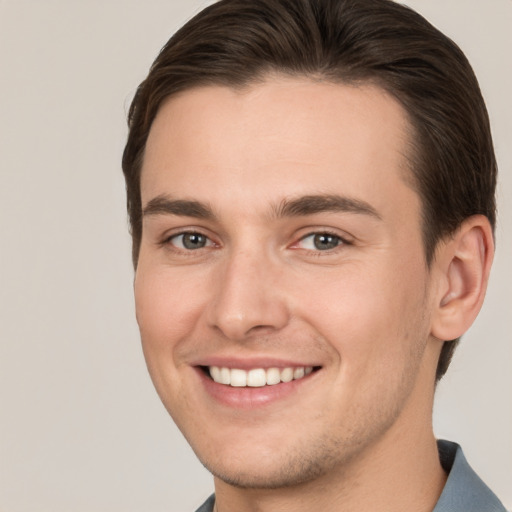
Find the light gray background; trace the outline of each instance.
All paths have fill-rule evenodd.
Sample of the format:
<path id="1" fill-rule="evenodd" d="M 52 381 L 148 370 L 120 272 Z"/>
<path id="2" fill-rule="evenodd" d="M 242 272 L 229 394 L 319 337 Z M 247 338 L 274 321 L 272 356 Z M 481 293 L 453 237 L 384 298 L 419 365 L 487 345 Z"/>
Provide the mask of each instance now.
<path id="1" fill-rule="evenodd" d="M 101 1 L 37 0 L 0 0 L 0 512 L 193 511 L 212 490 L 211 476 L 200 466 L 159 402 L 145 369 L 133 312 L 130 253 L 120 159 L 126 133 L 125 113 L 136 86 L 144 77 L 155 55 L 173 31 L 208 2 L 200 0 Z M 471 463 L 508 506 L 512 508 L 512 298 L 512 100 L 512 0 L 412 0 L 408 2 L 459 43 L 475 66 L 491 115 L 500 166 L 498 252 L 487 301 L 477 323 L 463 341 L 450 372 L 439 388 L 435 413 L 436 434 L 461 442 Z"/>

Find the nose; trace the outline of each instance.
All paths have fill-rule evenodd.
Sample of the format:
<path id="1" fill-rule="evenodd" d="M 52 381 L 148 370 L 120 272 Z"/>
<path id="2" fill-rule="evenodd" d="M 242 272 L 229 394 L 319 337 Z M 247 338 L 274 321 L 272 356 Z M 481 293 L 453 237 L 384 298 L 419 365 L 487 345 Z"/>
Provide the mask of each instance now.
<path id="1" fill-rule="evenodd" d="M 286 326 L 289 320 L 289 313 L 283 288 L 279 284 L 282 269 L 274 262 L 261 253 L 256 254 L 248 252 L 239 251 L 222 262 L 222 267 L 215 277 L 215 287 L 213 299 L 208 306 L 208 322 L 210 326 L 220 331 L 226 338 L 237 341 L 242 341 L 256 334 L 263 335 L 276 332 Z"/>

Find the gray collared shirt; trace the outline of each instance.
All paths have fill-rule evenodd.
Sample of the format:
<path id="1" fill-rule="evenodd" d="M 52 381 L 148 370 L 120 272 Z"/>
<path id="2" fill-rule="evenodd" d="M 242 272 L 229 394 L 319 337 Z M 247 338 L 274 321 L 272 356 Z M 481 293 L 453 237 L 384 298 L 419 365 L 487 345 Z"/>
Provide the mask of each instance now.
<path id="1" fill-rule="evenodd" d="M 440 440 L 438 446 L 442 466 L 448 474 L 447 482 L 433 512 L 506 512 L 504 506 L 496 496 L 478 476 L 469 465 L 459 445 L 451 442 Z"/>
<path id="2" fill-rule="evenodd" d="M 477 475 L 468 464 L 460 446 L 451 442 L 440 440 L 438 446 L 441 463 L 448 475 L 446 484 L 433 512 L 507 512 L 503 505 L 495 495 Z M 213 512 L 215 498 L 213 494 L 196 512 Z"/>

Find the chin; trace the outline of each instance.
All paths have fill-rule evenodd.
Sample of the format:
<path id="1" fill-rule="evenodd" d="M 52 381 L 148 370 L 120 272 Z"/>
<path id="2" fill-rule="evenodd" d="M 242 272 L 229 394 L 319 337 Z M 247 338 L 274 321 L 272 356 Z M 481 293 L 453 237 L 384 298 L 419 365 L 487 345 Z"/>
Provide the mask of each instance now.
<path id="1" fill-rule="evenodd" d="M 317 464 L 301 464 L 303 465 L 284 464 L 278 468 L 274 467 L 266 469 L 258 468 L 244 468 L 238 470 L 230 466 L 229 468 L 220 468 L 217 464 L 213 468 L 206 464 L 204 465 L 215 477 L 232 486 L 245 489 L 264 489 L 291 488 L 319 478 L 324 474 L 326 469 Z"/>
<path id="2" fill-rule="evenodd" d="M 220 457 L 211 454 L 207 457 L 198 457 L 206 469 L 218 479 L 234 487 L 248 489 L 264 489 L 291 488 L 316 480 L 329 473 L 340 463 L 340 453 L 336 454 L 324 444 L 322 447 L 320 443 L 310 443 L 307 450 L 287 450 L 293 453 L 286 453 L 281 450 L 275 450 L 270 454 L 268 450 L 252 454 L 242 450 Z"/>

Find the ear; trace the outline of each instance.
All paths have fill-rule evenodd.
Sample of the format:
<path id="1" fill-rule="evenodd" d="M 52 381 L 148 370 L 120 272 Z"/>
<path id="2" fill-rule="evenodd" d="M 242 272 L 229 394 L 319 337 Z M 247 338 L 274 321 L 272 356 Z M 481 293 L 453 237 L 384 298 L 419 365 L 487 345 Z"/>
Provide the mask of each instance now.
<path id="1" fill-rule="evenodd" d="M 456 233 L 445 241 L 441 241 L 436 252 L 436 257 L 433 263 L 438 284 L 436 292 L 432 322 L 431 334 L 441 340 L 452 340 L 458 338 L 468 330 L 478 314 L 483 303 L 494 253 L 494 243 L 492 229 L 487 218 L 481 215 L 475 215 L 465 220 Z"/>

